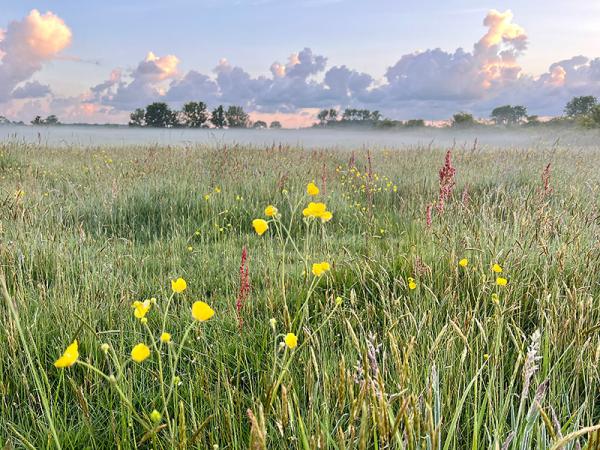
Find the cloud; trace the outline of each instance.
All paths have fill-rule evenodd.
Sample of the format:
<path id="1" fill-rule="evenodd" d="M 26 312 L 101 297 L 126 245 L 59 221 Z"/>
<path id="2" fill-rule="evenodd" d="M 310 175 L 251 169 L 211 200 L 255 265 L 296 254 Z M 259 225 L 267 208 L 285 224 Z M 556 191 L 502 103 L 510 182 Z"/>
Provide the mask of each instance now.
<path id="1" fill-rule="evenodd" d="M 47 95 L 51 94 L 51 90 L 48 85 L 44 85 L 36 81 L 31 82 L 27 82 L 21 86 L 14 89 L 12 93 L 12 98 L 15 99 L 36 98 L 43 97 Z"/>
<path id="2" fill-rule="evenodd" d="M 9 99 L 14 88 L 20 83 L 27 80 L 35 73 L 42 69 L 44 63 L 56 58 L 59 53 L 71 43 L 72 33 L 62 19 L 50 12 L 42 14 L 34 8 L 23 20 L 10 22 L 6 30 L 0 35 L 0 54 L 2 58 L 0 66 L 0 102 Z"/>
<path id="3" fill-rule="evenodd" d="M 512 11 L 489 10 L 484 16 L 482 36 L 469 48 L 448 51 L 437 48 L 402 55 L 388 67 L 384 74 L 363 73 L 343 65 L 328 67 L 328 58 L 308 47 L 290 54 L 286 59 L 273 62 L 265 75 L 255 75 L 222 58 L 211 73 L 205 74 L 195 70 L 181 71 L 179 58 L 172 54 L 161 56 L 150 52 L 131 69 L 114 69 L 105 81 L 92 87 L 80 96 L 63 99 L 55 98 L 47 87 L 28 80 L 47 61 L 64 57 L 59 54 L 71 41 L 71 33 L 62 20 L 51 13 L 41 14 L 34 9 L 24 20 L 10 23 L 5 31 L 0 31 L 0 101 L 18 97 L 21 105 L 44 105 L 70 117 L 101 118 L 103 113 L 108 120 L 124 117 L 132 110 L 154 101 L 165 101 L 178 108 L 186 101 L 205 101 L 211 108 L 219 104 L 244 106 L 253 117 L 281 121 L 285 124 L 297 125 L 311 122 L 319 108 L 359 108 L 378 109 L 385 116 L 402 119 L 421 117 L 429 119 L 446 119 L 458 111 L 468 111 L 480 116 L 487 116 L 493 107 L 508 103 L 525 104 L 531 113 L 543 115 L 560 114 L 566 102 L 575 95 L 600 95 L 600 58 L 592 59 L 578 56 L 551 64 L 546 73 L 536 76 L 524 73 L 518 60 L 528 47 L 527 32 L 516 23 Z M 45 96 L 39 101 L 22 101 L 27 97 Z"/>

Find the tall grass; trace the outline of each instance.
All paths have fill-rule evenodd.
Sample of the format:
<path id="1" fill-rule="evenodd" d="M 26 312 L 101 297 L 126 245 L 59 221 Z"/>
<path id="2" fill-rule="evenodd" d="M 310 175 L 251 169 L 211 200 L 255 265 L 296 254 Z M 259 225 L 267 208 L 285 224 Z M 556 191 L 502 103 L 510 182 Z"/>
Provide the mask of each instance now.
<path id="1" fill-rule="evenodd" d="M 596 448 L 600 439 L 600 151 L 555 148 L 544 151 L 509 148 L 491 151 L 458 149 L 452 152 L 456 183 L 442 213 L 432 207 L 431 227 L 426 224 L 426 208 L 438 200 L 439 173 L 447 149 L 436 148 L 360 151 L 235 147 L 214 149 L 201 147 L 55 148 L 7 144 L 0 146 L 0 261 L 6 282 L 0 336 L 0 443 L 7 448 L 213 448 L 454 449 Z M 173 372 L 171 347 L 157 346 L 142 364 L 129 360 L 133 345 L 159 335 L 164 326 L 182 356 Z M 310 202 L 305 185 L 312 180 L 322 189 L 318 197 L 334 213 L 331 222 L 304 221 L 301 210 Z M 205 300 L 217 313 L 182 337 L 192 322 L 189 309 L 195 300 Z M 278 208 L 280 216 L 262 237 L 250 225 L 270 203 Z M 251 291 L 238 313 L 241 249 L 246 248 Z M 62 370 L 52 364 L 74 339 L 79 341 L 80 363 Z M 147 315 L 147 329 L 132 315 L 132 302 L 155 297 L 156 304 Z M 310 263 L 328 260 L 332 270 L 317 278 L 310 271 Z M 172 297 L 170 279 L 185 277 L 189 289 Z M 281 343 L 289 331 L 298 335 L 298 347 L 290 349 Z M 509 284 L 497 286 L 494 263 L 501 265 Z M 153 410 L 163 413 L 157 422 L 149 417 Z"/>

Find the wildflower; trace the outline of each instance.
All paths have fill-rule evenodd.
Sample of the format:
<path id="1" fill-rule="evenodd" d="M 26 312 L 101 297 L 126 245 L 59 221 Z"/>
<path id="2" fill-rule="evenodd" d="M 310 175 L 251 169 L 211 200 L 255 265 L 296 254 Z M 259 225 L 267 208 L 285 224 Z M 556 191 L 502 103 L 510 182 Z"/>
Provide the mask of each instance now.
<path id="1" fill-rule="evenodd" d="M 467 258 L 464 258 L 459 261 L 459 265 L 462 267 L 467 267 L 467 266 L 469 262 Z"/>
<path id="2" fill-rule="evenodd" d="M 508 282 L 509 281 L 505 278 L 501 277 L 497 277 L 496 282 L 497 285 L 500 286 L 506 286 Z"/>
<path id="3" fill-rule="evenodd" d="M 333 214 L 329 211 L 325 211 L 320 217 L 322 222 L 325 223 L 331 220 L 333 216 Z"/>
<path id="4" fill-rule="evenodd" d="M 285 344 L 288 348 L 293 349 L 297 346 L 298 339 L 296 335 L 293 333 L 289 333 L 285 336 L 284 340 Z"/>
<path id="5" fill-rule="evenodd" d="M 327 211 L 327 207 L 324 203 L 320 203 L 310 202 L 308 206 L 303 211 L 303 216 L 311 218 L 321 218 L 322 222 L 326 222 L 330 220 L 334 215 L 329 211 Z"/>
<path id="6" fill-rule="evenodd" d="M 216 188 L 215 186 L 214 192 L 217 193 L 221 193 L 221 188 L 217 186 Z"/>
<path id="7" fill-rule="evenodd" d="M 310 182 L 307 186 L 307 194 L 310 196 L 315 196 L 319 194 L 319 189 L 314 182 Z"/>
<path id="8" fill-rule="evenodd" d="M 269 321 L 270 325 L 273 330 L 274 331 L 275 331 L 276 325 L 277 322 L 275 318 L 271 318 Z"/>
<path id="9" fill-rule="evenodd" d="M 326 272 L 330 270 L 330 264 L 327 262 L 323 262 L 319 263 L 314 263 L 312 266 L 312 271 L 313 275 L 317 276 L 321 276 L 322 275 Z"/>
<path id="10" fill-rule="evenodd" d="M 414 279 L 415 278 L 410 277 L 406 280 L 408 281 L 408 286 L 410 290 L 412 290 L 416 289 L 417 285 Z"/>
<path id="11" fill-rule="evenodd" d="M 210 199 L 210 194 L 205 194 L 204 196 L 204 200 L 209 201 Z"/>
<path id="12" fill-rule="evenodd" d="M 193 251 L 193 247 L 192 246 L 188 246 L 187 249 L 190 253 L 191 252 Z"/>
<path id="13" fill-rule="evenodd" d="M 336 296 L 335 302 L 336 306 L 341 306 L 343 303 L 343 298 L 339 296 L 337 298 Z"/>
<path id="14" fill-rule="evenodd" d="M 68 346 L 60 358 L 55 361 L 54 366 L 57 368 L 66 368 L 72 366 L 76 362 L 79 357 L 78 343 L 76 339 L 72 344 Z"/>
<path id="15" fill-rule="evenodd" d="M 269 227 L 268 222 L 263 219 L 254 219 L 252 223 L 252 225 L 256 232 L 259 236 L 263 235 L 268 229 Z"/>
<path id="16" fill-rule="evenodd" d="M 491 296 L 492 303 L 499 305 L 499 297 L 497 293 L 493 293 Z"/>
<path id="17" fill-rule="evenodd" d="M 164 343 L 169 343 L 171 340 L 171 334 L 167 332 L 163 332 L 160 337 L 160 341 Z"/>
<path id="18" fill-rule="evenodd" d="M 148 320 L 146 317 L 144 317 L 140 319 L 141 324 L 143 324 L 143 325 L 147 324 Z"/>
<path id="19" fill-rule="evenodd" d="M 138 319 L 142 319 L 144 318 L 151 307 L 151 301 L 149 300 L 145 300 L 144 302 L 136 301 L 132 304 L 132 308 L 134 308 L 134 316 Z"/>
<path id="20" fill-rule="evenodd" d="M 493 272 L 498 273 L 502 273 L 503 269 L 502 268 L 499 264 L 494 264 L 492 268 Z"/>
<path id="21" fill-rule="evenodd" d="M 133 348 L 131 352 L 131 358 L 136 362 L 140 363 L 142 362 L 149 357 L 150 353 L 150 350 L 148 346 L 147 347 L 144 343 L 140 343 L 133 347 Z"/>
<path id="22" fill-rule="evenodd" d="M 270 205 L 265 208 L 264 212 L 267 217 L 274 217 L 277 215 L 278 211 L 278 210 L 275 206 L 271 205 Z"/>
<path id="23" fill-rule="evenodd" d="M 150 415 L 150 420 L 151 418 L 152 422 L 157 423 L 161 420 L 162 416 L 160 412 L 159 413 L 156 409 L 152 411 Z"/>
<path id="24" fill-rule="evenodd" d="M 182 278 L 177 278 L 179 279 L 173 280 L 171 282 L 171 286 L 174 293 L 180 293 L 184 291 L 187 287 L 187 285 L 186 281 Z"/>
<path id="25" fill-rule="evenodd" d="M 101 351 L 106 354 L 108 353 L 110 347 L 108 343 L 102 343 L 100 347 Z"/>
<path id="26" fill-rule="evenodd" d="M 202 301 L 196 301 L 192 306 L 192 315 L 194 319 L 201 322 L 209 320 L 216 312 L 206 303 Z"/>

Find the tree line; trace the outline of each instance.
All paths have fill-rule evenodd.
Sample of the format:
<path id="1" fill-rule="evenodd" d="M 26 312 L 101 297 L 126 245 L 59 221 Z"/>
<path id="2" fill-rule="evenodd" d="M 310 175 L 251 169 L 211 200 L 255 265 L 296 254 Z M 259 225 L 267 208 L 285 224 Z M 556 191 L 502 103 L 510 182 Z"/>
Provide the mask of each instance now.
<path id="1" fill-rule="evenodd" d="M 241 106 L 232 105 L 226 108 L 221 104 L 209 112 L 206 104 L 201 101 L 196 102 L 192 101 L 184 104 L 180 111 L 172 110 L 165 102 L 155 102 L 143 108 L 139 108 L 130 114 L 129 126 L 134 127 L 175 128 L 207 128 L 211 126 L 218 128 L 267 128 L 267 126 L 276 129 L 283 127 L 279 121 L 272 121 L 268 126 L 266 122 L 259 120 L 252 123 L 249 116 Z"/>
<path id="2" fill-rule="evenodd" d="M 365 126 L 377 128 L 405 128 L 424 127 L 426 122 L 422 119 L 412 119 L 404 121 L 383 118 L 379 111 L 372 111 L 365 109 L 347 109 L 342 112 L 335 109 L 322 109 L 317 116 L 318 122 L 313 126 L 320 127 Z M 563 116 L 554 118 L 547 122 L 552 125 L 561 124 L 577 124 L 589 128 L 600 128 L 600 104 L 595 96 L 576 96 L 565 105 Z M 528 115 L 527 107 L 520 105 L 503 105 L 495 108 L 491 111 L 490 120 L 494 125 L 507 127 L 512 126 L 534 126 L 543 124 L 538 115 Z M 487 123 L 479 121 L 471 113 L 463 112 L 458 112 L 451 117 L 450 126 L 460 128 L 488 125 Z"/>

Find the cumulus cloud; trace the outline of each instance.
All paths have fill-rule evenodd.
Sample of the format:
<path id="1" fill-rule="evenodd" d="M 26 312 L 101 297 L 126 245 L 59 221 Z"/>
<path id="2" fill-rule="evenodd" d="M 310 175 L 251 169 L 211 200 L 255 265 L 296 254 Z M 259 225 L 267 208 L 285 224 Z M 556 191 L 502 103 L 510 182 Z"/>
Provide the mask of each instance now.
<path id="1" fill-rule="evenodd" d="M 10 98 L 13 90 L 20 83 L 27 80 L 35 73 L 42 69 L 44 63 L 53 59 L 71 43 L 72 35 L 71 31 L 61 18 L 50 12 L 43 14 L 34 9 L 23 20 L 10 22 L 6 30 L 0 36 L 0 53 L 1 57 L 0 70 L 0 101 L 5 101 Z"/>
<path id="2" fill-rule="evenodd" d="M 16 88 L 12 91 L 12 98 L 15 99 L 36 98 L 43 97 L 47 95 L 51 94 L 51 90 L 49 86 L 40 83 L 36 81 L 28 82 Z"/>
<path id="3" fill-rule="evenodd" d="M 285 59 L 273 62 L 265 75 L 254 75 L 225 59 L 219 61 L 212 73 L 204 74 L 195 70 L 181 71 L 179 58 L 172 54 L 161 56 L 151 52 L 130 70 L 114 69 L 105 81 L 92 87 L 80 96 L 67 99 L 54 98 L 47 87 L 30 81 L 31 76 L 41 68 L 44 62 L 60 57 L 59 52 L 71 42 L 71 33 L 61 19 L 51 13 L 41 14 L 34 10 L 23 21 L 10 23 L 5 32 L 0 31 L 0 101 L 10 98 L 43 97 L 50 108 L 59 108 L 71 117 L 81 114 L 82 119 L 104 115 L 111 120 L 154 101 L 165 101 L 177 107 L 190 100 L 202 100 L 211 106 L 236 104 L 244 106 L 256 118 L 270 119 L 281 118 L 284 123 L 297 124 L 309 122 L 319 108 L 346 107 L 378 109 L 386 116 L 403 119 L 419 117 L 442 120 L 461 109 L 486 117 L 492 108 L 500 104 L 515 103 L 526 105 L 531 113 L 546 115 L 559 114 L 567 101 L 574 95 L 600 95 L 600 58 L 590 59 L 578 56 L 552 64 L 545 73 L 535 76 L 524 73 L 518 59 L 528 48 L 528 35 L 515 21 L 512 12 L 492 10 L 484 16 L 482 37 L 469 48 L 448 51 L 438 48 L 402 55 L 388 67 L 384 74 L 370 74 L 357 71 L 344 65 L 328 67 L 328 58 L 308 48 L 293 53 Z"/>

